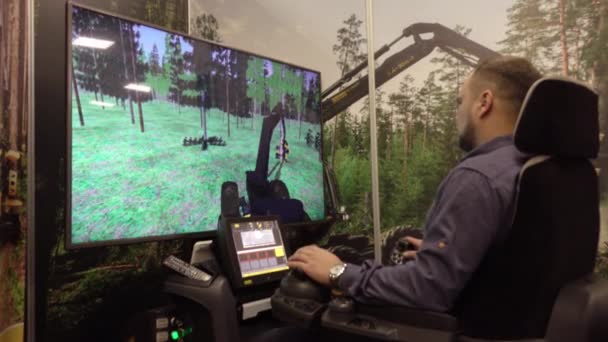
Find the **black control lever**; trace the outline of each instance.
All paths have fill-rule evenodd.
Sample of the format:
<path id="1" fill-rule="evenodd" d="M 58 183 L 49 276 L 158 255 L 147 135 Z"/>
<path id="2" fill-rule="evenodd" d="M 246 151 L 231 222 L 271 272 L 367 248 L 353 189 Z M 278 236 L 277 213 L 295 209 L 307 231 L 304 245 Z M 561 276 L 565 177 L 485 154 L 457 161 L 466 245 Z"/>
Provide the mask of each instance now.
<path id="1" fill-rule="evenodd" d="M 300 269 L 293 269 L 282 279 L 280 287 L 281 291 L 284 295 L 289 297 L 310 300 L 316 301 L 322 303 L 326 303 L 329 299 L 330 291 L 314 281 L 310 278 Z"/>
<path id="2" fill-rule="evenodd" d="M 271 298 L 271 304 L 274 317 L 281 321 L 291 323 L 301 327 L 318 327 L 320 323 L 320 318 L 329 300 L 329 289 L 325 288 L 312 280 L 302 271 L 298 269 L 292 269 L 282 280 L 279 288 Z"/>

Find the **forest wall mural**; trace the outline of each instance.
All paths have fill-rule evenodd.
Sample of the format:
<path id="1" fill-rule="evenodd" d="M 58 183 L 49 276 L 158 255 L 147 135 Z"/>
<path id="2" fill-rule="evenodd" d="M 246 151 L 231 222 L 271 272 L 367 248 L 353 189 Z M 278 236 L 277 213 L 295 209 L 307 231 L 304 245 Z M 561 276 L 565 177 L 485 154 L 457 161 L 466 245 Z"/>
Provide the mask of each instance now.
<path id="1" fill-rule="evenodd" d="M 27 233 L 28 229 L 26 208 L 27 204 L 27 133 L 29 109 L 29 89 L 28 71 L 31 66 L 28 56 L 30 51 L 27 41 L 29 30 L 29 1 L 8 0 L 0 2 L 0 161 L 0 341 L 19 342 L 23 339 L 23 323 L 25 319 L 26 246 Z"/>

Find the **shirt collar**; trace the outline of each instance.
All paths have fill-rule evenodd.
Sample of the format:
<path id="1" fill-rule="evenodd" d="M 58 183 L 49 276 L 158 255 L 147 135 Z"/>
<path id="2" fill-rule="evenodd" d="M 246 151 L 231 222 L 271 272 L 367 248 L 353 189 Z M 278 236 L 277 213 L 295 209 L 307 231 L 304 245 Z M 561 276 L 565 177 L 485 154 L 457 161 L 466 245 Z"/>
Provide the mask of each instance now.
<path id="1" fill-rule="evenodd" d="M 501 148 L 509 145 L 513 145 L 513 139 L 512 135 L 503 136 L 497 137 L 483 144 L 478 146 L 466 154 L 462 157 L 461 161 L 463 161 L 474 156 L 485 154 L 489 153 Z"/>

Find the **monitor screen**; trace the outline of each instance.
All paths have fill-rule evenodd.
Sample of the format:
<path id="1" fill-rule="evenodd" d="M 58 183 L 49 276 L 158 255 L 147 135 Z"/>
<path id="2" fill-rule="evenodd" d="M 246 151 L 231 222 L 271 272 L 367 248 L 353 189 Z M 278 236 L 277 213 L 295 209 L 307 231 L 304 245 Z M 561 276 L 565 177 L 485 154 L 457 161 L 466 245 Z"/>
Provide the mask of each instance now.
<path id="1" fill-rule="evenodd" d="M 321 156 L 320 89 L 320 74 L 315 71 L 95 11 L 84 7 L 70 6 L 69 53 L 72 57 L 69 66 L 69 113 L 68 222 L 67 247 L 77 247 L 206 235 L 214 233 L 220 211 L 220 197 L 222 182 L 235 181 L 245 195 L 246 171 L 266 169 L 268 180 L 279 178 L 287 185 L 290 197 L 301 201 L 308 216 L 313 221 L 325 218 L 325 205 Z M 256 168 L 264 119 L 280 114 L 280 123 L 272 132 L 267 168 Z M 271 237 L 254 235 L 241 241 L 264 244 Z"/>
<path id="2" fill-rule="evenodd" d="M 278 272 L 282 272 L 288 270 L 286 253 L 279 228 L 277 220 L 264 220 L 262 221 L 236 222 L 230 224 L 234 246 L 237 255 L 241 276 L 244 279 L 250 277 Z"/>

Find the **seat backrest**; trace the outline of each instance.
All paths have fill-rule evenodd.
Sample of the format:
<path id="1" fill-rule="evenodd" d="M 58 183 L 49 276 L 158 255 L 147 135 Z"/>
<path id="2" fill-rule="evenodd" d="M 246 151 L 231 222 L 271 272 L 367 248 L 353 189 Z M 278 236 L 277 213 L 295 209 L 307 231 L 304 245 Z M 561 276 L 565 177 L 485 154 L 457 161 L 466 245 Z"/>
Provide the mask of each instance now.
<path id="1" fill-rule="evenodd" d="M 499 241 L 491 247 L 479 268 L 468 283 L 457 303 L 455 313 L 461 321 L 465 336 L 499 339 L 540 338 L 544 336 L 554 303 L 563 286 L 592 272 L 597 251 L 599 231 L 599 209 L 597 175 L 589 159 L 597 156 L 599 146 L 598 123 L 598 98 L 595 92 L 583 84 L 565 78 L 543 78 L 535 83 L 529 91 L 522 107 L 514 135 L 516 148 L 532 156 L 520 172 L 513 224 L 504 241 Z"/>

